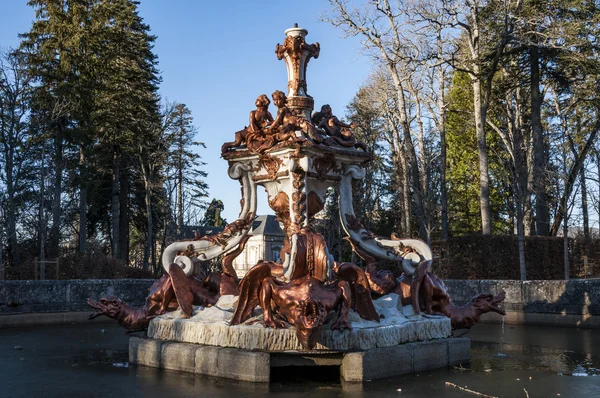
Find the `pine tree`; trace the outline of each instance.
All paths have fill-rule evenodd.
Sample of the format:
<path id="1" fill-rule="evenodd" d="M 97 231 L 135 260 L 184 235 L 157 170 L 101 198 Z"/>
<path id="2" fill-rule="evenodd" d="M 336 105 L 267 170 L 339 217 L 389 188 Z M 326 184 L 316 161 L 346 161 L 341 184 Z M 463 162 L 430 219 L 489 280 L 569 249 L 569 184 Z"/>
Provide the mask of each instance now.
<path id="1" fill-rule="evenodd" d="M 0 55 L 0 166 L 0 215 L 0 260 L 4 249 L 4 245 L 7 241 L 8 263 L 13 266 L 18 265 L 17 241 L 17 219 L 20 213 L 24 210 L 27 196 L 32 192 L 32 185 L 35 178 L 35 163 L 32 154 L 34 143 L 30 138 L 27 117 L 33 88 L 22 57 L 3 51 Z M 0 261 L 0 270 L 4 266 Z"/>
<path id="2" fill-rule="evenodd" d="M 27 3 L 36 10 L 36 18 L 30 31 L 20 35 L 22 40 L 19 52 L 26 60 L 30 74 L 37 83 L 32 102 L 31 116 L 40 141 L 52 141 L 53 164 L 54 172 L 52 179 L 54 183 L 52 191 L 52 227 L 49 237 L 49 253 L 51 257 L 58 256 L 58 248 L 61 235 L 61 219 L 63 211 L 61 201 L 64 188 L 63 177 L 65 166 L 77 164 L 75 148 L 90 140 L 92 97 L 96 82 L 92 75 L 97 66 L 97 59 L 92 56 L 95 41 L 99 40 L 97 26 L 90 17 L 93 6 L 98 2 L 94 0 L 32 0 Z"/>
<path id="3" fill-rule="evenodd" d="M 177 104 L 171 115 L 171 145 L 169 157 L 169 165 L 173 172 L 177 186 L 177 202 L 176 207 L 177 235 L 181 237 L 185 213 L 192 213 L 206 207 L 205 199 L 208 195 L 207 191 L 208 187 L 205 181 L 206 173 L 198 167 L 204 165 L 199 154 L 193 151 L 193 147 L 205 147 L 204 143 L 195 141 L 197 130 L 193 123 L 193 118 L 189 109 L 185 104 Z"/>
<path id="4" fill-rule="evenodd" d="M 155 37 L 149 34 L 150 29 L 138 14 L 137 6 L 140 2 L 129 0 L 101 0 L 94 11 L 94 17 L 103 22 L 100 34 L 106 41 L 98 49 L 99 58 L 103 59 L 103 67 L 98 70 L 101 86 L 96 93 L 96 110 L 94 114 L 94 120 L 102 146 L 109 149 L 106 154 L 112 160 L 112 182 L 110 200 L 112 251 L 114 257 L 127 260 L 128 252 L 127 246 L 129 230 L 128 216 L 129 202 L 128 182 L 131 177 L 128 171 L 133 160 L 132 156 L 144 150 L 144 146 L 155 147 L 157 131 L 156 126 L 160 124 L 158 86 L 160 80 L 157 67 L 157 58 L 152 50 Z"/>

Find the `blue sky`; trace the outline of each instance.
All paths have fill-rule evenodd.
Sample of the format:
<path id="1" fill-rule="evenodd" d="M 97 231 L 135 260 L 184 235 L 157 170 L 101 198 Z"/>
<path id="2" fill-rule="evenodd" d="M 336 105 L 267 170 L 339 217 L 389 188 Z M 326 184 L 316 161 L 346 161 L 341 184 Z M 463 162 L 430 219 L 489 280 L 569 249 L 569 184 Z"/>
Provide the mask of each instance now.
<path id="1" fill-rule="evenodd" d="M 211 197 L 219 198 L 225 203 L 225 219 L 232 222 L 239 213 L 239 183 L 227 177 L 227 162 L 220 158 L 220 148 L 223 142 L 233 140 L 234 133 L 247 125 L 249 112 L 253 109 L 256 97 L 263 92 L 269 96 L 277 89 L 287 92 L 287 76 L 284 61 L 278 61 L 274 53 L 275 45 L 283 42 L 285 30 L 295 23 L 309 31 L 307 43 L 321 43 L 321 53 L 318 59 L 310 61 L 307 76 L 308 91 L 315 99 L 315 109 L 328 102 L 338 116 L 343 116 L 346 106 L 371 72 L 371 61 L 360 53 L 360 41 L 356 38 L 343 38 L 341 32 L 328 24 L 319 21 L 319 17 L 330 6 L 325 0 L 283 1 L 259 1 L 141 0 L 140 13 L 157 38 L 155 48 L 162 76 L 161 95 L 166 99 L 184 103 L 191 109 L 198 131 L 197 139 L 205 143 L 208 148 L 199 150 L 206 164 Z M 34 18 L 34 10 L 26 5 L 26 0 L 3 0 L 0 18 L 0 47 L 19 46 L 17 34 L 28 31 Z M 270 213 L 263 189 L 259 187 L 259 214 Z M 273 114 L 277 111 L 271 103 L 270 109 Z"/>

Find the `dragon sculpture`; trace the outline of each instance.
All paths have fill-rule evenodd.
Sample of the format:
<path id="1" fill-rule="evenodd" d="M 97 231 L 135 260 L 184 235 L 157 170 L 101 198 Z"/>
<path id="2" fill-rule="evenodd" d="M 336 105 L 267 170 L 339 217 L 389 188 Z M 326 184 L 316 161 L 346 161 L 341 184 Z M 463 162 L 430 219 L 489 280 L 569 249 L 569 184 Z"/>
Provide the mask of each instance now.
<path id="1" fill-rule="evenodd" d="M 231 321 L 231 325 L 241 324 L 250 318 L 254 309 L 258 306 L 262 307 L 264 327 L 285 328 L 287 323 L 295 327 L 297 338 L 305 349 L 312 349 L 316 346 L 320 331 L 328 314 L 334 310 L 337 314 L 337 318 L 331 325 L 331 329 L 336 330 L 351 329 L 348 319 L 350 308 L 355 309 L 363 319 L 379 321 L 379 315 L 375 309 L 371 298 L 367 279 L 362 270 L 352 263 L 343 263 L 334 267 L 335 279 L 331 281 L 324 280 L 323 273 L 314 272 L 315 269 L 324 269 L 326 265 L 318 262 L 328 260 L 323 257 L 317 257 L 315 264 L 307 264 L 307 253 L 311 250 L 309 242 L 306 255 L 296 257 L 296 269 L 310 270 L 294 278 L 287 283 L 276 277 L 282 274 L 281 265 L 273 262 L 262 262 L 251 269 L 241 281 L 239 302 Z M 315 241 L 324 244 L 324 239 L 319 233 L 303 231 L 300 238 L 305 242 Z"/>
<path id="2" fill-rule="evenodd" d="M 443 281 L 430 271 L 431 261 L 423 261 L 417 266 L 413 275 L 402 275 L 396 279 L 390 270 L 377 269 L 377 260 L 361 249 L 359 245 L 347 238 L 356 254 L 366 262 L 366 269 L 365 274 L 368 281 L 370 290 L 375 294 L 381 296 L 394 292 L 400 296 L 402 305 L 412 305 L 415 314 L 423 313 L 427 315 L 443 315 L 450 318 L 453 329 L 470 328 L 477 323 L 482 315 L 489 312 L 494 312 L 504 316 L 506 312 L 498 305 L 505 299 L 505 292 L 503 291 L 496 295 L 488 294 L 481 294 L 475 297 L 463 307 L 456 306 L 453 302 Z"/>
<path id="3" fill-rule="evenodd" d="M 90 320 L 103 315 L 117 320 L 118 324 L 129 331 L 141 331 L 147 329 L 150 320 L 157 316 L 180 308 L 184 317 L 192 316 L 193 305 L 210 306 L 214 305 L 222 294 L 238 294 L 236 281 L 230 276 L 224 273 L 211 273 L 204 280 L 200 280 L 195 277 L 188 277 L 177 264 L 172 264 L 169 270 L 169 274 L 164 275 L 152 285 L 144 307 L 134 307 L 115 297 L 100 298 L 98 302 L 88 298 L 87 303 L 97 311 L 89 316 Z"/>
<path id="4" fill-rule="evenodd" d="M 427 264 L 420 264 L 417 268 L 412 280 L 410 289 L 412 298 L 412 303 L 416 313 L 423 312 L 427 314 L 443 315 L 450 318 L 453 329 L 470 328 L 479 321 L 480 317 L 485 313 L 494 312 L 504 316 L 506 312 L 498 305 L 505 299 L 505 292 L 503 291 L 496 295 L 488 294 L 480 294 L 471 299 L 465 306 L 461 307 L 456 306 L 453 302 L 444 283 L 434 274 L 427 270 Z"/>

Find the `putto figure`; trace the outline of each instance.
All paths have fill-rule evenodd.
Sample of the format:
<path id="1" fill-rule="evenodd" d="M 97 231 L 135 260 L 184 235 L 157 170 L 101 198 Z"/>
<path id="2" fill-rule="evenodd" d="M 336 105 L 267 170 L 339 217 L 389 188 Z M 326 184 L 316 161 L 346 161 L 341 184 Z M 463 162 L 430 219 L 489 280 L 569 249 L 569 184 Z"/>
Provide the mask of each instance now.
<path id="1" fill-rule="evenodd" d="M 366 146 L 362 143 L 358 142 L 350 129 L 355 126 L 353 126 L 340 121 L 332 112 L 331 105 L 326 104 L 321 107 L 321 111 L 314 114 L 312 118 L 313 123 L 318 127 L 324 130 L 328 136 L 325 140 L 325 145 L 337 145 L 348 148 L 355 147 L 367 151 Z"/>
<path id="2" fill-rule="evenodd" d="M 262 94 L 255 100 L 256 110 L 250 111 L 249 122 L 249 126 L 235 133 L 235 138 L 233 142 L 228 142 L 222 145 L 221 152 L 224 153 L 231 149 L 245 144 L 250 147 L 250 143 L 256 146 L 266 146 L 268 147 L 273 145 L 272 138 L 265 136 L 264 131 L 267 126 L 274 121 L 272 116 L 268 109 L 270 101 L 266 94 Z"/>
<path id="3" fill-rule="evenodd" d="M 287 96 L 281 90 L 277 90 L 272 94 L 273 102 L 278 108 L 277 116 L 270 129 L 276 136 L 278 142 L 284 141 L 290 138 L 296 139 L 295 131 L 301 130 L 305 133 L 316 143 L 320 143 L 322 140 L 314 126 L 304 118 L 293 114 L 291 110 L 287 106 Z M 297 141 L 304 142 L 306 138 L 298 138 Z"/>

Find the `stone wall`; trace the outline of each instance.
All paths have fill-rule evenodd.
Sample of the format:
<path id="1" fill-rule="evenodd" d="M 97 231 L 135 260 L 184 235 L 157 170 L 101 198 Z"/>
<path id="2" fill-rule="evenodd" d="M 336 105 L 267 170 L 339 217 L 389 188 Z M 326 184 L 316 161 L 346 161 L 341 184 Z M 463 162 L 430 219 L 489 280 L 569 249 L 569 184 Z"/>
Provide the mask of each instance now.
<path id="1" fill-rule="evenodd" d="M 115 296 L 134 306 L 139 306 L 143 305 L 154 280 L 148 279 L 117 279 L 115 280 L 89 280 L 7 281 L 0 281 L 0 315 L 24 313 L 80 311 L 90 311 L 91 309 L 87 304 L 87 298 L 98 299 L 102 297 Z"/>
<path id="2" fill-rule="evenodd" d="M 595 280 L 572 280 L 568 281 L 560 280 L 524 281 L 506 280 L 444 280 L 449 292 L 455 303 L 460 305 L 464 304 L 479 293 L 491 293 L 496 294 L 502 290 L 507 293 L 503 305 L 507 313 L 504 322 L 515 324 L 532 324 L 579 327 L 600 328 L 600 280 Z M 502 318 L 497 314 L 486 314 L 481 320 L 491 322 L 500 322 Z"/>
<path id="3" fill-rule="evenodd" d="M 542 281 L 484 280 L 446 280 L 445 282 L 454 301 L 461 306 L 480 293 L 497 293 L 503 289 L 506 293 L 504 307 L 507 312 L 505 319 L 506 323 L 552 325 L 577 327 L 600 328 L 600 280 Z M 14 314 L 91 311 L 86 302 L 87 298 L 97 299 L 101 297 L 116 296 L 135 306 L 143 305 L 153 280 L 145 279 L 122 279 L 118 280 L 72 280 L 50 281 L 0 281 L 0 315 Z M 496 314 L 485 314 L 481 321 L 500 322 L 501 317 Z"/>

